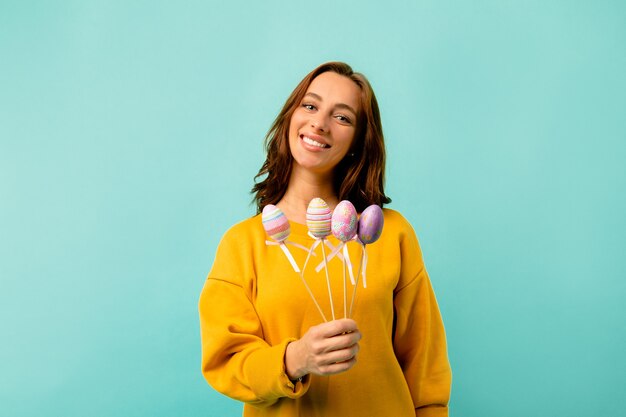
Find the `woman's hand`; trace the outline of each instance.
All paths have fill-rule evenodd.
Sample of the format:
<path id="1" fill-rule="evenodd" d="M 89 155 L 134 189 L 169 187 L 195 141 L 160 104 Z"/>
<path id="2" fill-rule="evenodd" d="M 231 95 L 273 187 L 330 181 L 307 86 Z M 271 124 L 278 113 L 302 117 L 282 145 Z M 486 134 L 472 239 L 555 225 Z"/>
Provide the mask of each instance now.
<path id="1" fill-rule="evenodd" d="M 285 362 L 286 372 L 290 379 L 296 379 L 311 373 L 318 375 L 330 375 L 339 373 L 349 370 L 356 362 L 356 355 L 359 350 L 358 341 L 362 338 L 355 321 L 351 319 L 339 319 L 311 327 L 301 339 L 288 344 L 285 355 Z"/>

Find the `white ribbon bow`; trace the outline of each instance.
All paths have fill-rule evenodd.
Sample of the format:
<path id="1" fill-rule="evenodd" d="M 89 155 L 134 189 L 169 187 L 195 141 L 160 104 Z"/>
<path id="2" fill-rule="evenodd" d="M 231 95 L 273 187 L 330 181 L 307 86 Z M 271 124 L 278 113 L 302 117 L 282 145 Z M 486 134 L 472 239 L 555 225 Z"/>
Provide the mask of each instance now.
<path id="1" fill-rule="evenodd" d="M 330 262 L 331 259 L 336 256 L 341 260 L 345 260 L 348 267 L 348 270 L 352 286 L 355 285 L 355 281 L 354 276 L 353 269 L 348 250 L 347 242 L 341 242 L 335 249 L 329 242 L 329 246 L 331 247 L 332 251 L 327 258 L 327 262 Z M 320 273 L 318 272 L 326 265 L 323 260 L 316 268 L 316 272 Z M 355 236 L 352 240 L 359 239 Z M 343 252 L 343 256 L 342 256 L 340 252 Z"/>
<path id="2" fill-rule="evenodd" d="M 290 263 L 296 273 L 300 273 L 300 270 L 296 262 L 286 245 L 286 243 L 304 250 L 307 251 L 309 250 L 306 247 L 297 243 L 289 241 L 280 242 L 270 241 L 266 240 L 266 245 L 271 246 L 276 245 L 280 247 L 283 251 Z"/>

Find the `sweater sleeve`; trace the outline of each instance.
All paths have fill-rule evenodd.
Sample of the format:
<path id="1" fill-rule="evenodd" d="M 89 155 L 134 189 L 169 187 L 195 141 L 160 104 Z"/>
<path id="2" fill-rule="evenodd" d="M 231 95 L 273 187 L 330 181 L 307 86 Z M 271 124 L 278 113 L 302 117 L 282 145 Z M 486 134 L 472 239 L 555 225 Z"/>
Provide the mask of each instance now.
<path id="1" fill-rule="evenodd" d="M 281 397 L 298 398 L 308 390 L 308 381 L 292 383 L 285 372 L 284 359 L 286 347 L 293 339 L 286 339 L 271 347 L 264 339 L 262 326 L 252 301 L 251 276 L 254 272 L 251 246 L 241 243 L 241 237 L 233 236 L 233 232 L 228 232 L 219 245 L 213 267 L 206 281 L 200 297 L 199 304 L 202 350 L 202 372 L 208 383 L 216 390 L 232 398 L 252 404 L 258 407 L 266 407 L 276 403 Z"/>
<path id="2" fill-rule="evenodd" d="M 401 238 L 401 276 L 398 286 L 394 292 L 395 326 L 394 337 L 394 350 L 402 368 L 414 402 L 416 416 L 425 417 L 435 416 L 439 417 L 448 416 L 448 406 L 451 384 L 451 371 L 448 358 L 444 326 L 431 284 L 423 262 L 420 248 L 413 230 L 407 221 L 406 233 Z"/>

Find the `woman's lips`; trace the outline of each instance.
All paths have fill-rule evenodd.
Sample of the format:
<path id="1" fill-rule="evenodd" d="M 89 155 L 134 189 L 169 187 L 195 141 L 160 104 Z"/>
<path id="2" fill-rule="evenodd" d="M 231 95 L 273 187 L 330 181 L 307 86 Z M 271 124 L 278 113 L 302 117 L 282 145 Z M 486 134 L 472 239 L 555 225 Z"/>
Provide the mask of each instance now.
<path id="1" fill-rule="evenodd" d="M 300 137 L 304 144 L 315 149 L 320 149 L 318 150 L 326 149 L 330 148 L 330 146 L 319 139 L 318 138 L 303 134 L 304 135 L 300 135 Z"/>

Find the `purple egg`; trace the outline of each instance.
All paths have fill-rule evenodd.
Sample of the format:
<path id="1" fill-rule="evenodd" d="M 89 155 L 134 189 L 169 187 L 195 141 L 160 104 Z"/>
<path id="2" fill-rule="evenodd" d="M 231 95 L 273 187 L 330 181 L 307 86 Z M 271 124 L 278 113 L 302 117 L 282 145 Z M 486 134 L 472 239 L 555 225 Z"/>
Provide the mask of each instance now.
<path id="1" fill-rule="evenodd" d="M 382 232 L 384 222 L 384 218 L 382 210 L 378 205 L 369 205 L 362 213 L 359 219 L 358 228 L 358 238 L 365 244 L 370 244 L 378 240 Z"/>
<path id="2" fill-rule="evenodd" d="M 351 202 L 343 199 L 336 207 L 332 214 L 331 225 L 331 230 L 333 235 L 342 242 L 346 242 L 352 239 L 357 232 L 358 220 L 356 210 Z"/>

